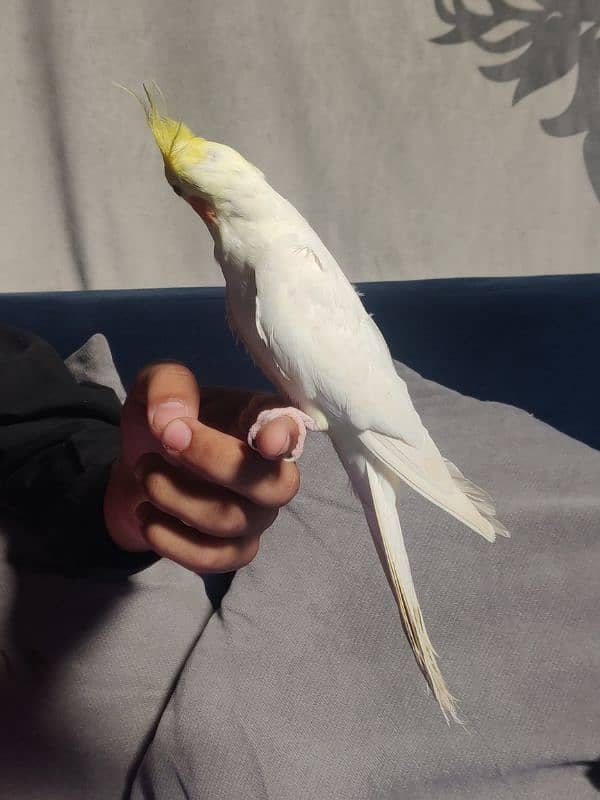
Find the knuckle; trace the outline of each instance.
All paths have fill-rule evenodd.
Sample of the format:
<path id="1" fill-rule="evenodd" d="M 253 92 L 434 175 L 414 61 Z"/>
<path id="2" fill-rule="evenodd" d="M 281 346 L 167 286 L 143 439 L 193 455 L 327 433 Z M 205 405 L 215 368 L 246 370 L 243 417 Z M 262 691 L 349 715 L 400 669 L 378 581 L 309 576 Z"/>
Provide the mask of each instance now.
<path id="1" fill-rule="evenodd" d="M 237 567 L 245 566 L 255 559 L 260 547 L 260 537 L 256 536 L 248 541 L 239 553 L 237 560 Z"/>
<path id="2" fill-rule="evenodd" d="M 196 562 L 192 568 L 196 573 L 221 573 L 236 570 L 250 563 L 257 555 L 260 545 L 260 536 L 257 535 L 243 541 L 223 545 L 219 547 L 205 549 L 198 553 Z"/>
<path id="3" fill-rule="evenodd" d="M 220 550 L 211 548 L 204 548 L 194 555 L 192 564 L 190 568 L 195 572 L 200 574 L 205 573 L 216 573 L 228 570 L 228 565 L 223 563 L 223 557 Z"/>
<path id="4" fill-rule="evenodd" d="M 263 508 L 275 511 L 288 503 L 297 494 L 300 485 L 299 474 L 297 468 L 291 464 L 280 462 L 278 464 L 279 471 L 272 475 L 260 485 L 260 498 L 256 497 L 255 502 Z"/>
<path id="5" fill-rule="evenodd" d="M 189 562 L 186 566 L 192 571 L 198 574 L 217 572 L 219 571 L 216 565 L 216 560 L 212 552 L 208 551 L 201 551 L 190 557 Z"/>
<path id="6" fill-rule="evenodd" d="M 245 515 L 240 508 L 229 504 L 219 516 L 219 530 L 229 536 L 236 537 L 241 536 L 247 531 L 247 520 Z"/>
<path id="7" fill-rule="evenodd" d="M 189 400 L 191 393 L 198 391 L 198 385 L 195 376 L 189 368 L 182 364 L 170 362 L 157 366 L 153 374 L 154 382 L 152 388 L 152 393 L 157 402 L 164 402 L 173 399 L 182 399 Z"/>
<path id="8" fill-rule="evenodd" d="M 160 402 L 162 394 L 168 395 L 170 385 L 187 387 L 197 386 L 194 374 L 185 364 L 170 359 L 150 362 L 140 369 L 135 377 L 131 394 L 140 404 L 145 405 L 149 402 Z"/>
<path id="9" fill-rule="evenodd" d="M 188 368 L 184 364 L 168 360 L 162 360 L 158 359 L 145 364 L 137 373 L 134 382 L 134 386 L 146 389 L 153 383 L 158 376 L 162 377 L 165 373 L 174 374 L 184 374 L 187 376 L 189 372 Z"/>
<path id="10" fill-rule="evenodd" d="M 144 490 L 151 501 L 158 501 L 163 500 L 169 485 L 168 479 L 160 472 L 152 471 L 145 474 L 142 482 Z"/>

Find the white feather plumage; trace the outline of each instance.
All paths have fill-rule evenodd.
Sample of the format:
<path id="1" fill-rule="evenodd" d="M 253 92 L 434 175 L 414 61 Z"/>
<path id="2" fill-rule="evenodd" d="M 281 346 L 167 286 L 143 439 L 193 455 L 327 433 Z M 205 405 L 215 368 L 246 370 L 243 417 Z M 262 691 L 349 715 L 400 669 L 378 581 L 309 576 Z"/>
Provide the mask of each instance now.
<path id="1" fill-rule="evenodd" d="M 269 186 L 262 174 L 231 149 L 208 141 L 207 154 L 200 163 L 190 165 L 178 189 L 193 206 L 198 199 L 209 204 L 215 220 L 208 225 L 215 242 L 215 255 L 225 275 L 228 321 L 266 376 L 323 430 L 327 430 L 363 506 L 371 533 L 399 608 L 402 623 L 419 666 L 446 716 L 457 718 L 456 705 L 443 680 L 422 617 L 413 582 L 398 515 L 398 488 L 404 482 L 488 540 L 509 533 L 496 518 L 490 495 L 472 483 L 439 452 L 413 406 L 405 382 L 397 375 L 385 340 L 336 261 L 301 214 Z"/>

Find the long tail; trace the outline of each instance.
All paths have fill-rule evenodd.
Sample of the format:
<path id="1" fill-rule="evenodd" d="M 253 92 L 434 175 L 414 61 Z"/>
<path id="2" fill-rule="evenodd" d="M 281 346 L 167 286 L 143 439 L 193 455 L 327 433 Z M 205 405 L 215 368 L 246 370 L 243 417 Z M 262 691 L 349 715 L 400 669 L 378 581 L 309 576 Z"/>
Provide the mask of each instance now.
<path id="1" fill-rule="evenodd" d="M 347 430 L 332 433 L 333 443 L 351 479 L 353 487 L 360 500 L 380 558 L 398 606 L 403 626 L 417 662 L 447 721 L 451 718 L 459 722 L 455 698 L 450 694 L 437 663 L 436 654 L 427 632 L 416 593 L 398 515 L 398 497 L 401 481 L 405 482 L 425 497 L 457 518 L 491 542 L 497 534 L 508 536 L 508 531 L 495 516 L 495 508 L 489 494 L 468 480 L 453 463 L 443 458 L 426 431 L 421 448 L 414 448 L 401 441 L 369 431 L 354 436 Z"/>
<path id="2" fill-rule="evenodd" d="M 436 654 L 426 629 L 416 593 L 396 507 L 396 491 L 386 476 L 366 461 L 366 474 L 373 502 L 374 518 L 368 513 L 367 517 L 372 535 L 379 543 L 385 559 L 383 563 L 399 609 L 403 626 L 419 667 L 439 704 L 446 720 L 450 717 L 459 722 L 455 699 L 448 690 L 437 663 Z"/>
<path id="3" fill-rule="evenodd" d="M 426 630 L 420 606 L 417 598 L 396 505 L 399 480 L 382 465 L 376 466 L 366 456 L 356 441 L 353 446 L 344 438 L 335 437 L 333 441 L 339 456 L 351 480 L 353 488 L 361 502 L 382 565 L 398 606 L 403 626 L 418 665 L 440 706 L 447 721 L 450 717 L 459 722 L 455 699 L 448 690 L 437 664 L 435 651 Z"/>

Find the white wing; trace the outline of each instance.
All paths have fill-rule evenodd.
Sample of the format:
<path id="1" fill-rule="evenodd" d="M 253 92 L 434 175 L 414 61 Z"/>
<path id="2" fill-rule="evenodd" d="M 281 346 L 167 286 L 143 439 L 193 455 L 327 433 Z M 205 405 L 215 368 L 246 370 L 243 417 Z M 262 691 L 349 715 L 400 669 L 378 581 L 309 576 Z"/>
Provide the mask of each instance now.
<path id="1" fill-rule="evenodd" d="M 411 402 L 405 382 L 397 375 L 387 346 L 381 333 L 362 305 L 358 295 L 337 264 L 315 235 L 316 241 L 307 245 L 299 244 L 288 237 L 270 249 L 268 262 L 256 269 L 256 324 L 259 334 L 269 349 L 279 369 L 301 387 L 308 398 L 315 401 L 327 416 L 348 423 L 358 431 L 371 430 L 419 446 L 423 440 L 424 428 Z"/>

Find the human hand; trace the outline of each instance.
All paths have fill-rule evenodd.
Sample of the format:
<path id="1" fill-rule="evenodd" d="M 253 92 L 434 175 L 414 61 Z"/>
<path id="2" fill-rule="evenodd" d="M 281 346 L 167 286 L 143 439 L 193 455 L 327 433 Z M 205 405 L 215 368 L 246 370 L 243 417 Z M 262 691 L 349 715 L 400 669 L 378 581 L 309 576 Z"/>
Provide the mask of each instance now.
<path id="1" fill-rule="evenodd" d="M 201 389 L 190 371 L 179 363 L 157 363 L 144 368 L 139 374 L 123 408 L 121 424 L 121 452 L 112 469 L 105 497 L 104 514 L 109 534 L 121 548 L 131 551 L 152 550 L 196 572 L 205 573 L 232 571 L 250 562 L 258 551 L 261 535 L 274 521 L 280 508 L 292 499 L 299 487 L 299 474 L 295 463 L 280 460 L 294 449 L 298 436 L 297 423 L 289 417 L 281 417 L 270 422 L 261 429 L 254 443 L 256 452 L 246 444 L 247 432 L 261 409 L 285 405 L 274 396 L 229 389 Z"/>

